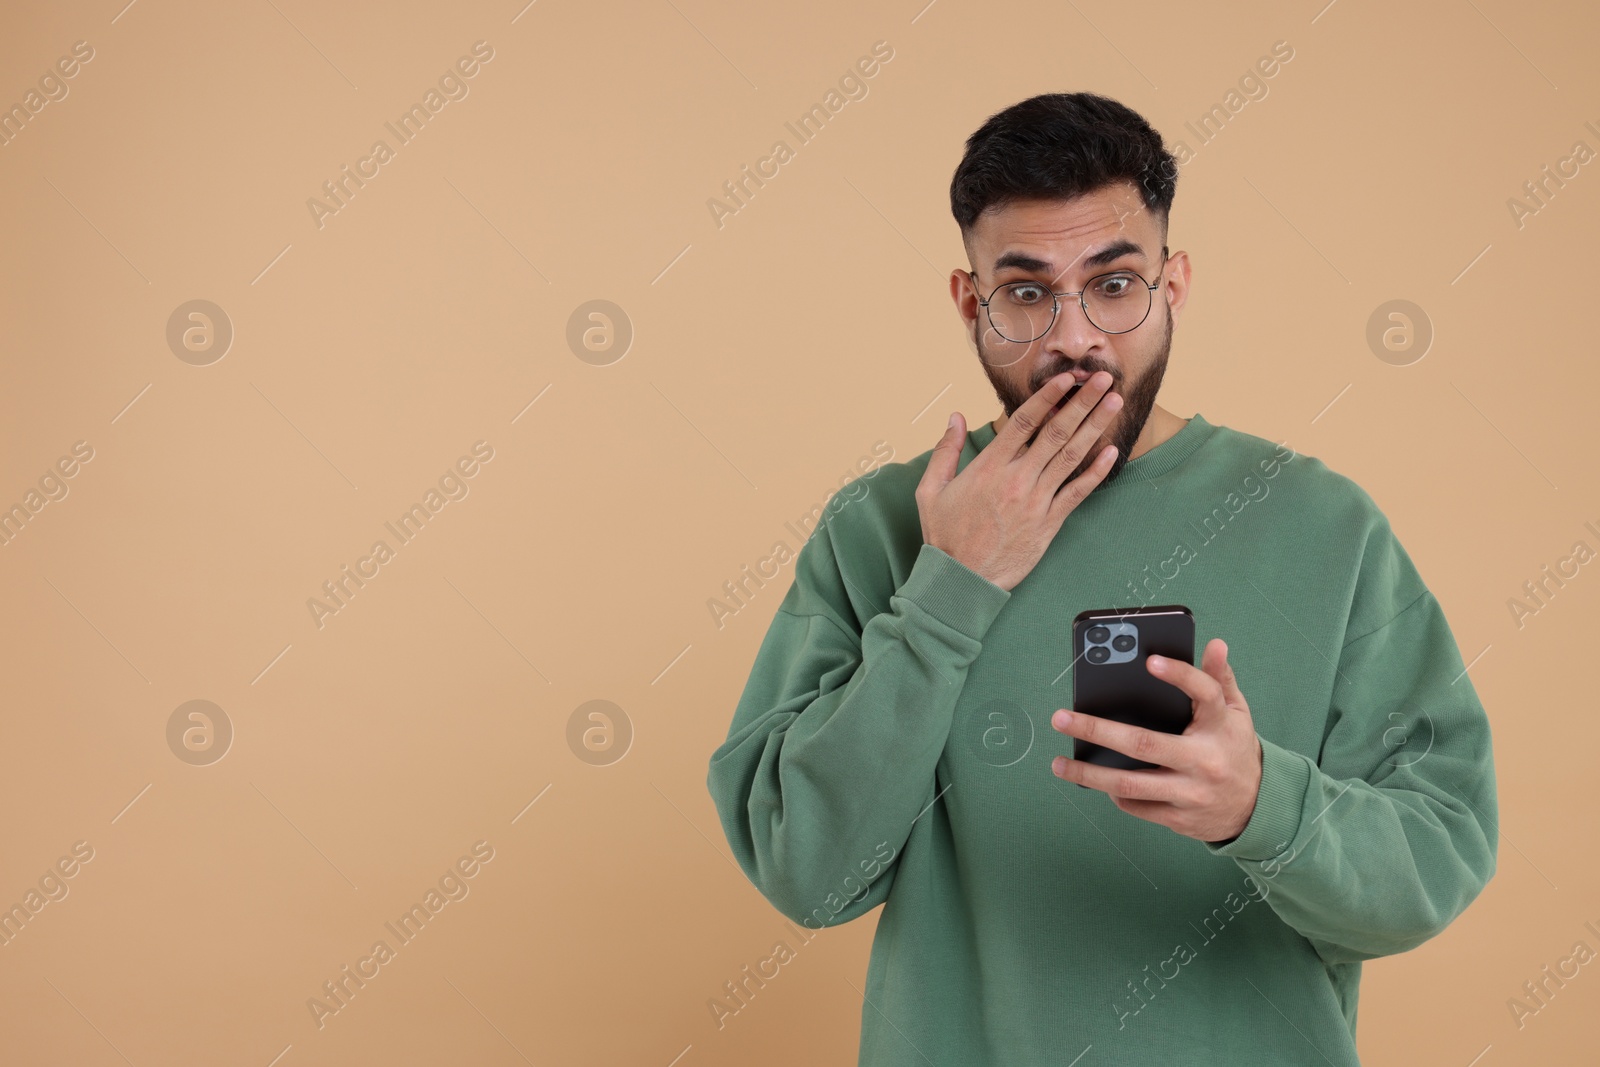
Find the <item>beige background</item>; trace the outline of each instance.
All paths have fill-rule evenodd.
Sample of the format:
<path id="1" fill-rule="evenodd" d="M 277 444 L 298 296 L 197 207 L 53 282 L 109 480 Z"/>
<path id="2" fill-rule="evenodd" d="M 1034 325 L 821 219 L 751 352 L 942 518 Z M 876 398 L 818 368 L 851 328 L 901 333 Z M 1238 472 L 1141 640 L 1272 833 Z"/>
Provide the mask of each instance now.
<path id="1" fill-rule="evenodd" d="M 1355 478 L 1383 507 L 1446 611 L 1494 725 L 1503 822 L 1498 873 L 1476 905 L 1435 942 L 1366 968 L 1359 1041 L 1368 1063 L 1489 1065 L 1587 1062 L 1600 980 L 1588 966 L 1519 1029 L 1507 1002 L 1600 925 L 1593 669 L 1600 564 L 1586 567 L 1519 628 L 1507 603 L 1600 525 L 1593 424 L 1597 165 L 1588 164 L 1519 228 L 1507 202 L 1580 142 L 1600 150 L 1594 9 L 1578 3 L 975 4 L 961 1 L 771 6 L 713 0 L 357 5 L 116 1 L 10 8 L 0 43 L 0 103 L 19 102 L 78 40 L 94 55 L 0 152 L 5 383 L 0 507 L 19 503 L 79 440 L 94 454 L 1 552 L 6 701 L 0 759 L 0 903 L 18 903 L 77 841 L 94 853 L 0 954 L 0 1025 L 7 1064 L 854 1064 L 862 980 L 876 915 L 822 934 L 720 1030 L 707 1002 L 790 930 L 732 864 L 704 780 L 791 567 L 718 630 L 707 602 L 763 555 L 884 441 L 903 462 L 932 447 L 953 408 L 975 425 L 998 411 L 947 298 L 947 271 L 965 267 L 947 189 L 965 138 L 991 113 L 1036 92 L 1090 89 L 1120 98 L 1196 153 L 1181 171 L 1170 242 L 1196 264 L 1161 403 L 1292 446 Z M 454 901 L 319 1030 L 306 1005 L 479 840 L 495 850 Z M 479 440 L 494 459 L 320 629 L 306 603 L 364 553 Z M 235 332 L 224 358 L 200 367 L 179 359 L 165 340 L 169 317 L 197 298 L 219 305 Z M 1436 333 L 1424 358 L 1399 367 L 1368 348 L 1368 317 L 1395 298 L 1417 303 Z M 596 298 L 618 304 L 635 332 L 624 358 L 596 366 L 568 347 L 568 317 Z M 217 704 L 235 733 L 222 760 L 191 766 L 168 747 L 168 720 L 191 699 Z M 479 40 L 494 54 L 409 145 L 384 130 Z M 809 145 L 784 130 L 880 40 L 894 55 Z M 622 760 L 592 766 L 569 743 L 569 720 L 589 700 L 613 701 L 633 732 Z M 1282 39 L 1295 53 L 1208 145 L 1186 131 Z M 395 156 L 319 229 L 306 202 L 382 137 Z M 720 229 L 706 202 L 782 138 L 796 155 Z"/>

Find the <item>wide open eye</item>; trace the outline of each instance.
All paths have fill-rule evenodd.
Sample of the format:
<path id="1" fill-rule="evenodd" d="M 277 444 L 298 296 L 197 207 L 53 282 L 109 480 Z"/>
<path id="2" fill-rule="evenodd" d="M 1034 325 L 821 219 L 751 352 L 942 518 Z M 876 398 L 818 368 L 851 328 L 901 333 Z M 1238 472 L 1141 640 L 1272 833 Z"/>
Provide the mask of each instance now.
<path id="1" fill-rule="evenodd" d="M 1144 285 L 1133 273 L 1121 272 L 1103 276 L 1097 280 L 1094 290 L 1095 294 L 1110 299 L 1118 299 L 1129 295 L 1135 287 Z"/>
<path id="2" fill-rule="evenodd" d="M 1031 282 L 1018 282 L 1001 288 L 1001 295 L 1007 302 L 1019 307 L 1026 307 L 1049 301 L 1050 293 L 1044 286 Z"/>

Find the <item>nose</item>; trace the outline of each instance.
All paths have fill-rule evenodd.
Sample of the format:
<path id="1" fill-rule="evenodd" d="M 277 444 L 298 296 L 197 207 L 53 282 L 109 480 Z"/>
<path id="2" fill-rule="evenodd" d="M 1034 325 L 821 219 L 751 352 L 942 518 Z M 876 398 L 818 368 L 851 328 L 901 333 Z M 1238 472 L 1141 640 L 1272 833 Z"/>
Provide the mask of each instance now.
<path id="1" fill-rule="evenodd" d="M 1083 308 L 1083 296 L 1063 296 L 1055 299 L 1061 307 L 1056 314 L 1056 322 L 1050 323 L 1050 330 L 1045 331 L 1045 339 L 1057 338 L 1080 346 L 1107 337 L 1090 319 Z"/>
<path id="2" fill-rule="evenodd" d="M 1106 336 L 1088 318 L 1080 296 L 1057 297 L 1059 308 L 1054 321 L 1042 339 L 1044 349 L 1054 349 L 1075 359 L 1095 343 L 1103 343 Z"/>

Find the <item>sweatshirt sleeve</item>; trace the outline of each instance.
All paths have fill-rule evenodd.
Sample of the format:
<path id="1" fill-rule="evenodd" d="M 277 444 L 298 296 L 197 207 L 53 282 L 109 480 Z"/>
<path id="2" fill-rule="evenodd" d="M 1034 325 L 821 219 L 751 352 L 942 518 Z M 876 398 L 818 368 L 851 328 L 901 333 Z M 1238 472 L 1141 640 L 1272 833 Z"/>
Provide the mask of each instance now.
<path id="1" fill-rule="evenodd" d="M 765 635 L 736 708 L 727 738 L 710 759 L 707 783 L 732 852 L 754 885 L 783 915 L 812 927 L 836 925 L 864 914 L 885 900 L 913 821 L 935 799 L 935 770 L 951 727 L 955 704 L 984 636 L 1011 594 L 932 545 L 922 544 L 909 573 L 883 609 L 857 629 L 828 525 L 823 525 L 801 548 L 792 585 Z"/>
<path id="2" fill-rule="evenodd" d="M 1213 854 L 1231 857 L 1260 883 L 1271 907 L 1330 963 L 1351 962 L 1408 951 L 1439 933 L 1476 898 L 1496 870 L 1498 812 L 1489 723 L 1440 606 L 1381 516 L 1370 530 L 1351 615 L 1351 636 L 1340 649 L 1322 748 L 1316 759 L 1262 738 L 1262 779 L 1255 810 L 1240 836 L 1226 843 L 1206 843 Z M 1371 618 L 1388 619 L 1368 630 Z"/>

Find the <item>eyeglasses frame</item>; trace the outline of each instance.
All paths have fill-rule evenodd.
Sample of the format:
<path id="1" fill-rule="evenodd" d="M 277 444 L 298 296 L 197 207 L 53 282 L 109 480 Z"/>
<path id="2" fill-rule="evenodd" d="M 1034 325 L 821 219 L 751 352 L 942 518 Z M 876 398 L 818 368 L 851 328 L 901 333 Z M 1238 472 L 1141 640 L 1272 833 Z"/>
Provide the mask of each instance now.
<path id="1" fill-rule="evenodd" d="M 999 332 L 999 327 L 993 320 L 990 302 L 1001 287 L 1026 283 L 1038 285 L 1042 283 L 1022 279 L 1001 283 L 994 287 L 987 298 L 979 298 L 978 303 L 984 309 L 992 327 L 1001 338 L 1012 344 L 1031 344 L 1048 334 L 1059 317 L 1061 297 L 1077 297 L 1086 319 L 1099 331 L 1111 335 L 1121 335 L 1137 329 L 1146 321 L 1154 302 L 1152 297 L 1144 315 L 1134 326 L 1122 331 L 1107 331 L 1098 326 L 1089 315 L 1084 295 L 1088 288 L 1101 278 L 1119 274 L 1134 274 L 1151 293 L 1160 286 L 1165 265 L 1168 260 L 1168 248 L 1164 245 L 1156 282 L 1146 282 L 1142 274 L 1130 268 L 1120 268 L 1094 276 L 1087 281 L 1085 290 L 1058 293 L 1049 289 L 1053 308 L 1051 321 L 1044 331 L 1028 341 L 1015 341 Z M 978 284 L 976 272 L 968 271 L 976 292 Z"/>

